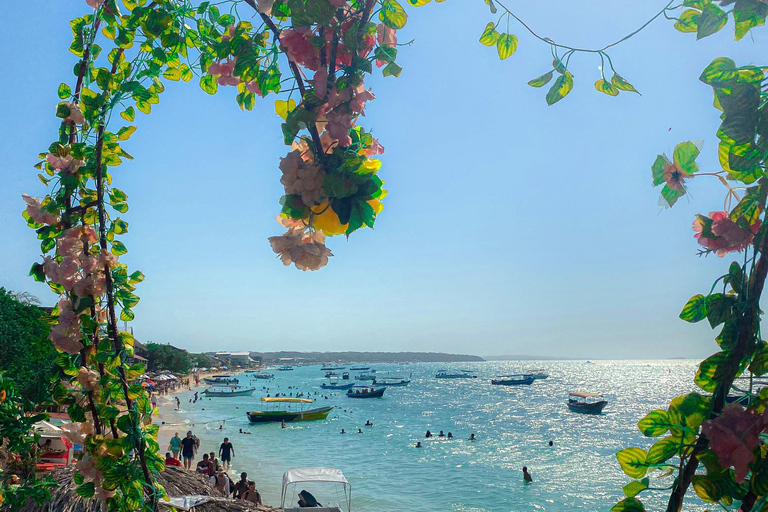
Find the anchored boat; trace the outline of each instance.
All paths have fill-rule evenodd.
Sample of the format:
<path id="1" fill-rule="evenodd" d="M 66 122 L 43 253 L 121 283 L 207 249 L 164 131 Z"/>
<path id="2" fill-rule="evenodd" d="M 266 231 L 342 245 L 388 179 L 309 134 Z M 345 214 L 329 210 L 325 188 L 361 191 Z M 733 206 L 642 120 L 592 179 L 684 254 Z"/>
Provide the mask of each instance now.
<path id="1" fill-rule="evenodd" d="M 386 389 L 387 388 L 383 386 L 378 388 L 371 386 L 358 385 L 353 388 L 350 388 L 347 392 L 347 396 L 351 398 L 377 398 L 382 397 Z"/>
<path id="2" fill-rule="evenodd" d="M 503 385 L 507 386 L 520 385 L 530 385 L 534 382 L 535 378 L 529 375 L 519 374 L 511 375 L 499 376 L 495 379 L 490 380 L 492 385 Z"/>
<path id="3" fill-rule="evenodd" d="M 338 378 L 333 378 L 327 383 L 322 383 L 321 388 L 325 389 L 329 389 L 344 390 L 352 388 L 356 384 L 352 383 L 340 383 Z"/>
<path id="4" fill-rule="evenodd" d="M 528 370 L 525 374 L 535 379 L 544 379 L 548 378 L 549 375 L 542 370 L 532 369 Z"/>
<path id="5" fill-rule="evenodd" d="M 246 413 L 250 423 L 306 421 L 326 419 L 333 406 L 328 406 L 313 408 L 306 408 L 308 404 L 312 404 L 314 400 L 299 398 L 275 397 L 262 397 L 261 401 L 267 404 L 259 411 L 252 411 Z"/>
<path id="6" fill-rule="evenodd" d="M 435 376 L 435 378 L 449 379 L 472 378 L 477 378 L 477 376 L 472 374 L 469 370 L 460 370 L 456 373 L 451 373 L 447 370 L 443 369 L 444 370 L 438 370 L 438 372 Z"/>
<path id="7" fill-rule="evenodd" d="M 600 398 L 604 398 L 602 394 L 577 391 L 569 393 L 569 399 L 567 403 L 569 409 L 574 412 L 589 414 L 600 414 L 608 402 L 604 400 L 596 400 Z"/>
<path id="8" fill-rule="evenodd" d="M 205 383 L 217 385 L 225 385 L 238 384 L 239 380 L 231 375 L 225 374 L 227 375 L 215 375 L 211 377 L 202 379 Z"/>
<path id="9" fill-rule="evenodd" d="M 209 397 L 223 397 L 246 396 L 252 395 L 256 388 L 254 387 L 235 386 L 227 387 L 222 386 L 220 387 L 210 387 L 203 391 L 204 394 Z"/>

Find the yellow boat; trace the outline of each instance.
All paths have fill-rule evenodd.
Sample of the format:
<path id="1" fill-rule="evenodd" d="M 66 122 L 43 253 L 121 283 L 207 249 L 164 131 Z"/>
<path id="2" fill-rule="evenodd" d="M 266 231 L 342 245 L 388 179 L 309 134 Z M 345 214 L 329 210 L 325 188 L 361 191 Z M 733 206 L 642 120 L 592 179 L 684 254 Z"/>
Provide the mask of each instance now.
<path id="1" fill-rule="evenodd" d="M 246 413 L 248 418 L 251 423 L 271 422 L 283 422 L 319 420 L 326 419 L 333 407 L 334 406 L 327 406 L 315 408 L 302 408 L 301 404 L 312 404 L 314 400 L 301 398 L 275 397 L 262 397 L 260 401 L 276 405 L 273 409 L 268 406 L 260 411 L 252 411 Z M 293 411 L 290 404 L 296 404 Z M 280 404 L 287 404 L 282 409 Z"/>

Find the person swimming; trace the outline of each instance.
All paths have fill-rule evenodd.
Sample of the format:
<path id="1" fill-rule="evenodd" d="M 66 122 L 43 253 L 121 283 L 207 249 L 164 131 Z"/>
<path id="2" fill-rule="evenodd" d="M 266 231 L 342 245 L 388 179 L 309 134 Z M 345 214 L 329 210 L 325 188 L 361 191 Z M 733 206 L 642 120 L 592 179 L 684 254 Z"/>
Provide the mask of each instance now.
<path id="1" fill-rule="evenodd" d="M 525 466 L 522 468 L 524 481 L 527 482 L 532 483 L 533 481 L 531 474 L 528 471 L 527 467 Z"/>
<path id="2" fill-rule="evenodd" d="M 345 434 L 345 432 L 346 434 L 345 429 L 342 428 L 341 430 L 341 434 Z"/>
<path id="3" fill-rule="evenodd" d="M 422 445 L 420 441 L 418 442 L 417 442 L 415 447 L 418 448 L 422 448 Z"/>
<path id="4" fill-rule="evenodd" d="M 425 438 L 429 438 L 432 437 L 432 432 L 431 434 L 430 430 L 427 430 L 425 436 Z"/>
<path id="5" fill-rule="evenodd" d="M 442 430 L 441 430 L 439 434 L 438 433 L 438 437 L 445 437 L 445 435 Z"/>
<path id="6" fill-rule="evenodd" d="M 554 444 L 552 440 L 550 440 L 548 444 L 549 444 L 549 445 L 551 448 Z"/>
<path id="7" fill-rule="evenodd" d="M 474 432 L 473 434 L 472 432 L 468 440 L 470 441 L 474 441 L 476 440 Z"/>
<path id="8" fill-rule="evenodd" d="M 447 439 L 453 439 L 453 436 L 451 432 L 450 431 L 447 435 Z"/>

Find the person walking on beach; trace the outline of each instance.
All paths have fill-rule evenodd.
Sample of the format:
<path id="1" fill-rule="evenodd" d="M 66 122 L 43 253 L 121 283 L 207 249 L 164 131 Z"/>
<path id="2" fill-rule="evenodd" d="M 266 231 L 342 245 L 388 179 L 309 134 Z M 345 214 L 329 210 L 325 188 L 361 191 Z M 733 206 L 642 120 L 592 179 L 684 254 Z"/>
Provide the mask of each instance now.
<path id="1" fill-rule="evenodd" d="M 182 453 L 184 468 L 188 470 L 191 469 L 192 464 L 197 447 L 197 443 L 195 439 L 192 434 L 192 431 L 188 431 L 186 437 L 181 440 Z"/>
<path id="2" fill-rule="evenodd" d="M 228 471 L 230 467 L 231 458 L 235 456 L 235 452 L 232 443 L 230 443 L 228 438 L 225 437 L 219 449 L 219 454 L 221 458 L 222 465 L 225 471 Z"/>
<path id="3" fill-rule="evenodd" d="M 522 469 L 523 473 L 523 478 L 526 483 L 532 483 L 533 481 L 532 477 L 528 470 L 526 466 L 525 465 Z"/>
<path id="4" fill-rule="evenodd" d="M 241 480 L 236 483 L 234 487 L 234 491 L 233 496 L 234 499 L 245 499 L 245 493 L 247 492 L 248 488 L 247 473 L 242 471 L 241 476 Z"/>
<path id="5" fill-rule="evenodd" d="M 171 439 L 169 445 L 169 450 L 173 453 L 173 457 L 178 460 L 181 449 L 181 439 L 177 431 Z"/>

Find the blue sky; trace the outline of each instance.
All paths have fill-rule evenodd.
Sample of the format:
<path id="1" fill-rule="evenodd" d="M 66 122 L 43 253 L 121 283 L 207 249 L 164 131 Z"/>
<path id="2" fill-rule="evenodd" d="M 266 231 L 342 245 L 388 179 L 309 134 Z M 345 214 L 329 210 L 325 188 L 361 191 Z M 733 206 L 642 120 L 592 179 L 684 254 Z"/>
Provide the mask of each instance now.
<path id="1" fill-rule="evenodd" d="M 719 123 L 710 89 L 696 79 L 714 57 L 729 55 L 739 64 L 763 64 L 768 36 L 763 28 L 735 44 L 731 24 L 719 34 L 698 42 L 662 19 L 610 52 L 618 72 L 643 92 L 611 98 L 595 91 L 600 62 L 595 56 L 577 55 L 570 60 L 576 86 L 567 99 L 547 108 L 544 89 L 530 88 L 525 82 L 551 69 L 549 48 L 513 23 L 509 27 L 521 40 L 516 54 L 500 63 L 495 50 L 477 42 L 486 23 L 495 19 L 481 0 L 452 0 L 409 10 L 410 19 L 398 39 L 414 43 L 400 49 L 401 77 L 368 79 L 377 97 L 359 124 L 372 130 L 386 148 L 380 173 L 389 191 L 374 231 L 361 229 L 348 240 L 336 236 L 327 243 L 335 255 L 328 266 L 315 274 L 281 266 L 266 239 L 282 232 L 274 219 L 282 191 L 277 164 L 286 151 L 271 96 L 250 112 L 239 111 L 231 87 L 211 98 L 195 84 L 169 83 L 150 117 L 137 114 L 138 130 L 125 147 L 136 159 L 113 171 L 116 184 L 129 194 L 127 253 L 121 260 L 146 274 L 133 326 L 139 340 L 171 343 L 192 350 L 417 350 L 478 354 L 525 354 L 593 358 L 706 356 L 717 350 L 709 326 L 686 324 L 676 317 L 690 295 L 706 292 L 733 259 L 699 258 L 691 226 L 694 214 L 721 209 L 724 195 L 715 179 L 694 179 L 688 195 L 669 211 L 658 207 L 659 190 L 651 187 L 650 166 L 658 152 L 670 153 L 678 141 L 703 139 L 702 168 L 717 171 L 715 132 Z M 73 82 L 69 19 L 89 11 L 83 0 L 29 0 L 22 9 L 7 9 L 0 22 L 0 52 L 4 66 L 0 87 L 6 113 L 0 152 L 5 158 L 0 189 L 0 287 L 31 292 L 52 305 L 55 296 L 27 275 L 30 265 L 39 259 L 39 244 L 23 220 L 21 194 L 45 195 L 32 164 L 56 135 L 56 89 L 61 81 Z M 586 47 L 602 46 L 634 30 L 664 5 L 663 1 L 576 2 L 560 0 L 509 4 L 535 30 L 560 42 Z M 44 13 L 30 26 L 30 12 Z"/>

